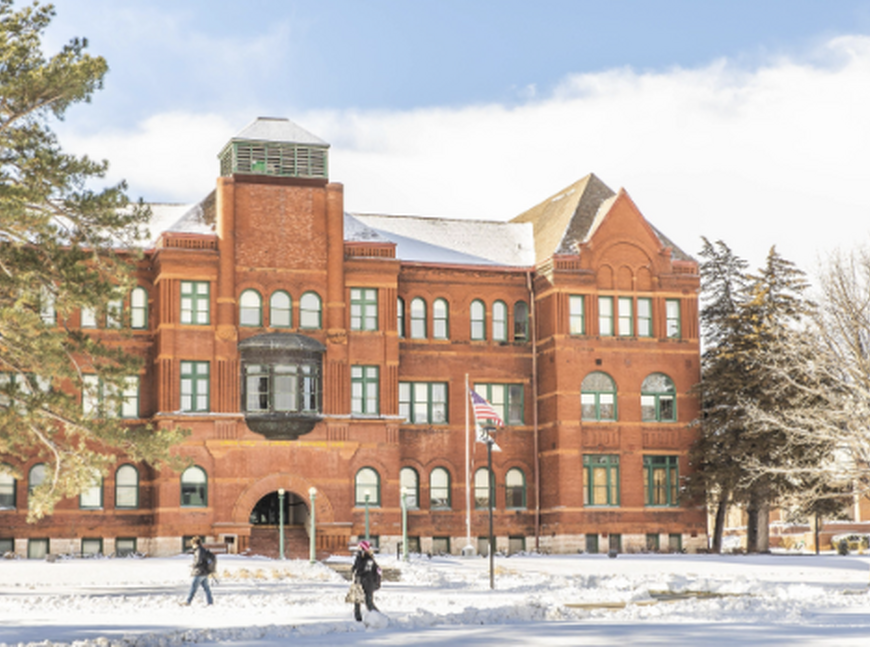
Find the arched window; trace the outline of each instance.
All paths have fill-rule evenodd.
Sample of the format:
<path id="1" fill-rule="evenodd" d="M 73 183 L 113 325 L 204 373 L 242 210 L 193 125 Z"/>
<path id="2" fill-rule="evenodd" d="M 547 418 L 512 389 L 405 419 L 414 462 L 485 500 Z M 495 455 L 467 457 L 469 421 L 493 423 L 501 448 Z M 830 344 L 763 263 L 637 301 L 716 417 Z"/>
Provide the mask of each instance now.
<path id="1" fill-rule="evenodd" d="M 292 301 L 290 296 L 286 291 L 279 290 L 272 293 L 270 300 L 270 326 L 274 328 L 292 328 Z"/>
<path id="2" fill-rule="evenodd" d="M 474 475 L 474 496 L 475 508 L 480 509 L 488 509 L 489 505 L 489 500 L 491 489 L 492 473 L 486 468 L 479 468 Z"/>
<path id="3" fill-rule="evenodd" d="M 492 328 L 493 330 L 492 337 L 494 341 L 507 341 L 507 307 L 505 303 L 499 300 L 493 303 L 492 312 Z"/>
<path id="4" fill-rule="evenodd" d="M 148 294 L 145 288 L 140 286 L 133 289 L 130 294 L 130 305 L 131 327 L 134 329 L 146 329 L 148 326 Z"/>
<path id="5" fill-rule="evenodd" d="M 442 298 L 438 298 L 433 303 L 433 339 L 449 339 L 449 309 L 448 302 Z"/>
<path id="6" fill-rule="evenodd" d="M 445 468 L 437 467 L 430 472 L 430 510 L 449 510 L 451 507 L 451 493 L 450 474 Z"/>
<path id="7" fill-rule="evenodd" d="M 133 466 L 128 463 L 119 467 L 115 475 L 115 508 L 134 509 L 139 507 L 139 477 L 138 470 Z"/>
<path id="8" fill-rule="evenodd" d="M 14 476 L 10 465 L 4 463 L 0 465 L 0 509 L 16 509 L 16 480 Z"/>
<path id="9" fill-rule="evenodd" d="M 519 301 L 514 304 L 514 341 L 521 342 L 526 342 L 529 338 L 529 313 L 528 304 L 523 301 Z"/>
<path id="10" fill-rule="evenodd" d="M 403 493 L 405 497 L 405 504 L 408 509 L 417 509 L 419 506 L 419 477 L 417 472 L 414 468 L 408 467 L 403 467 L 400 471 L 400 495 Z"/>
<path id="11" fill-rule="evenodd" d="M 79 496 L 79 505 L 80 509 L 102 509 L 103 505 L 103 480 L 102 476 L 98 471 L 94 471 L 90 486 L 82 491 Z"/>
<path id="12" fill-rule="evenodd" d="M 307 329 L 319 329 L 322 327 L 321 316 L 321 300 L 319 295 L 314 292 L 307 292 L 300 298 L 300 328 Z"/>
<path id="13" fill-rule="evenodd" d="M 364 467 L 357 472 L 355 480 L 355 502 L 356 506 L 381 506 L 380 491 L 380 480 L 378 472 L 374 469 L 369 467 Z"/>
<path id="14" fill-rule="evenodd" d="M 524 472 L 518 468 L 512 468 L 506 472 L 505 483 L 506 508 L 513 509 L 524 509 L 527 507 L 526 482 Z"/>
<path id="15" fill-rule="evenodd" d="M 405 337 L 405 302 L 401 297 L 397 297 L 397 332 L 400 339 Z"/>
<path id="16" fill-rule="evenodd" d="M 475 300 L 471 302 L 470 311 L 470 335 L 472 340 L 485 340 L 486 319 L 485 306 L 483 302 L 479 300 Z"/>
<path id="17" fill-rule="evenodd" d="M 582 420 L 593 421 L 613 421 L 617 420 L 616 399 L 616 385 L 610 376 L 602 372 L 592 372 L 585 377 L 581 385 L 581 414 Z"/>
<path id="18" fill-rule="evenodd" d="M 256 290 L 248 289 L 241 293 L 239 301 L 240 312 L 239 317 L 239 326 L 258 327 L 262 325 L 262 298 Z"/>
<path id="19" fill-rule="evenodd" d="M 641 412 L 643 421 L 656 422 L 673 422 L 677 420 L 675 387 L 673 381 L 666 375 L 659 373 L 653 373 L 645 378 L 641 387 Z"/>
<path id="20" fill-rule="evenodd" d="M 181 474 L 181 507 L 207 507 L 208 503 L 207 490 L 207 474 L 203 468 L 196 466 L 190 466 Z"/>
<path id="21" fill-rule="evenodd" d="M 28 493 L 32 494 L 35 489 L 43 483 L 46 477 L 46 467 L 44 463 L 40 463 L 31 467 L 28 476 Z"/>
<path id="22" fill-rule="evenodd" d="M 411 328 L 410 333 L 410 337 L 414 339 L 425 339 L 427 335 L 426 316 L 426 303 L 423 298 L 417 297 L 411 301 L 410 320 Z"/>

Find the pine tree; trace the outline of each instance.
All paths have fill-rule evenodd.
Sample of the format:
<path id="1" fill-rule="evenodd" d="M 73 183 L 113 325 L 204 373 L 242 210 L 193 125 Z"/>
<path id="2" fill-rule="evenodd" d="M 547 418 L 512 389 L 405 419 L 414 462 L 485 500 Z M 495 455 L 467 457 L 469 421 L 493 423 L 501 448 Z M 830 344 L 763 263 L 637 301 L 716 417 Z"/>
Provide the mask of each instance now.
<path id="1" fill-rule="evenodd" d="M 129 460 L 159 461 L 168 458 L 170 447 L 182 437 L 178 430 L 159 430 L 122 423 L 111 415 L 121 407 L 128 376 L 137 374 L 142 361 L 125 352 L 123 332 L 108 342 L 69 327 L 70 317 L 82 309 L 115 316 L 111 310 L 124 301 L 131 289 L 137 256 L 132 251 L 143 236 L 149 213 L 143 204 L 130 204 L 124 183 L 98 190 L 93 188 L 107 172 L 107 163 L 64 153 L 48 124 L 51 119 L 62 119 L 70 106 L 88 101 L 101 86 L 108 68 L 104 59 L 86 54 L 87 40 L 73 39 L 50 59 L 43 56 L 41 39 L 55 12 L 51 6 L 32 5 L 15 12 L 11 0 L 0 0 L 0 406 L 0 470 L 36 457 L 46 462 L 48 477 L 30 496 L 29 519 L 35 520 L 51 512 L 56 501 L 86 489 L 123 453 Z M 95 376 L 103 398 L 103 410 L 85 415 L 80 398 L 89 374 Z"/>

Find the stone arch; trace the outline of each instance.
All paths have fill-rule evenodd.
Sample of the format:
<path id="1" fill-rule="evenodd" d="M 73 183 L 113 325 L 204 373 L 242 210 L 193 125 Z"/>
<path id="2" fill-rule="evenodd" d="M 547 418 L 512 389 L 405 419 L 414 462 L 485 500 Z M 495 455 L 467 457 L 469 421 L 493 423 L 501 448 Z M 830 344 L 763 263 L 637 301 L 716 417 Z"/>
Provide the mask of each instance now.
<path id="1" fill-rule="evenodd" d="M 298 475 L 286 473 L 272 474 L 250 484 L 237 499 L 232 512 L 232 522 L 239 524 L 248 524 L 251 512 L 261 498 L 282 488 L 297 495 L 306 501 L 310 498 L 308 492 L 313 483 Z M 335 521 L 334 509 L 328 496 L 318 488 L 315 504 L 318 526 L 322 523 L 331 523 Z"/>

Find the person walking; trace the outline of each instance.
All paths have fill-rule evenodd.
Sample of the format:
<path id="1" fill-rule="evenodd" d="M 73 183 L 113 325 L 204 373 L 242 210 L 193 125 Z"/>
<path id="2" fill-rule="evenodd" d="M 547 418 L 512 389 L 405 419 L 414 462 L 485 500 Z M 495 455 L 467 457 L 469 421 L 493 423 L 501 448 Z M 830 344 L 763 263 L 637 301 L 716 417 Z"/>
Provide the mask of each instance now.
<path id="1" fill-rule="evenodd" d="M 190 590 L 186 601 L 181 603 L 184 606 L 189 606 L 196 593 L 197 589 L 201 586 L 205 592 L 207 605 L 213 605 L 213 598 L 209 583 L 210 570 L 209 565 L 209 560 L 210 552 L 202 544 L 202 539 L 197 536 L 192 538 L 191 543 L 193 550 L 193 564 L 191 568 L 192 581 Z"/>
<path id="2" fill-rule="evenodd" d="M 364 540 L 359 542 L 355 559 L 351 570 L 354 581 L 360 584 L 364 592 L 365 604 L 368 611 L 378 611 L 373 599 L 374 591 L 380 588 L 381 576 L 381 571 L 374 558 L 371 544 Z M 362 621 L 361 604 L 357 601 L 354 605 L 354 616 L 356 621 Z"/>

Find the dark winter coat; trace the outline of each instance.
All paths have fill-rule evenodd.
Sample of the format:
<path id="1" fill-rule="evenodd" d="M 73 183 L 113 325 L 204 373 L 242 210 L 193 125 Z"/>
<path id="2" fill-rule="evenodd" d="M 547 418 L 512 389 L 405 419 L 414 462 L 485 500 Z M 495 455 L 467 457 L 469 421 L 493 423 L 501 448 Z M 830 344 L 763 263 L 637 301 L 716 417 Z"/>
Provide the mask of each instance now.
<path id="1" fill-rule="evenodd" d="M 380 588 L 380 570 L 371 553 L 365 552 L 359 552 L 356 557 L 352 567 L 352 572 L 354 579 L 360 583 L 365 591 L 370 592 Z"/>
<path id="2" fill-rule="evenodd" d="M 195 549 L 193 554 L 194 558 L 194 562 L 191 568 L 191 576 L 207 576 L 209 573 L 208 567 L 207 552 L 201 544 Z"/>

